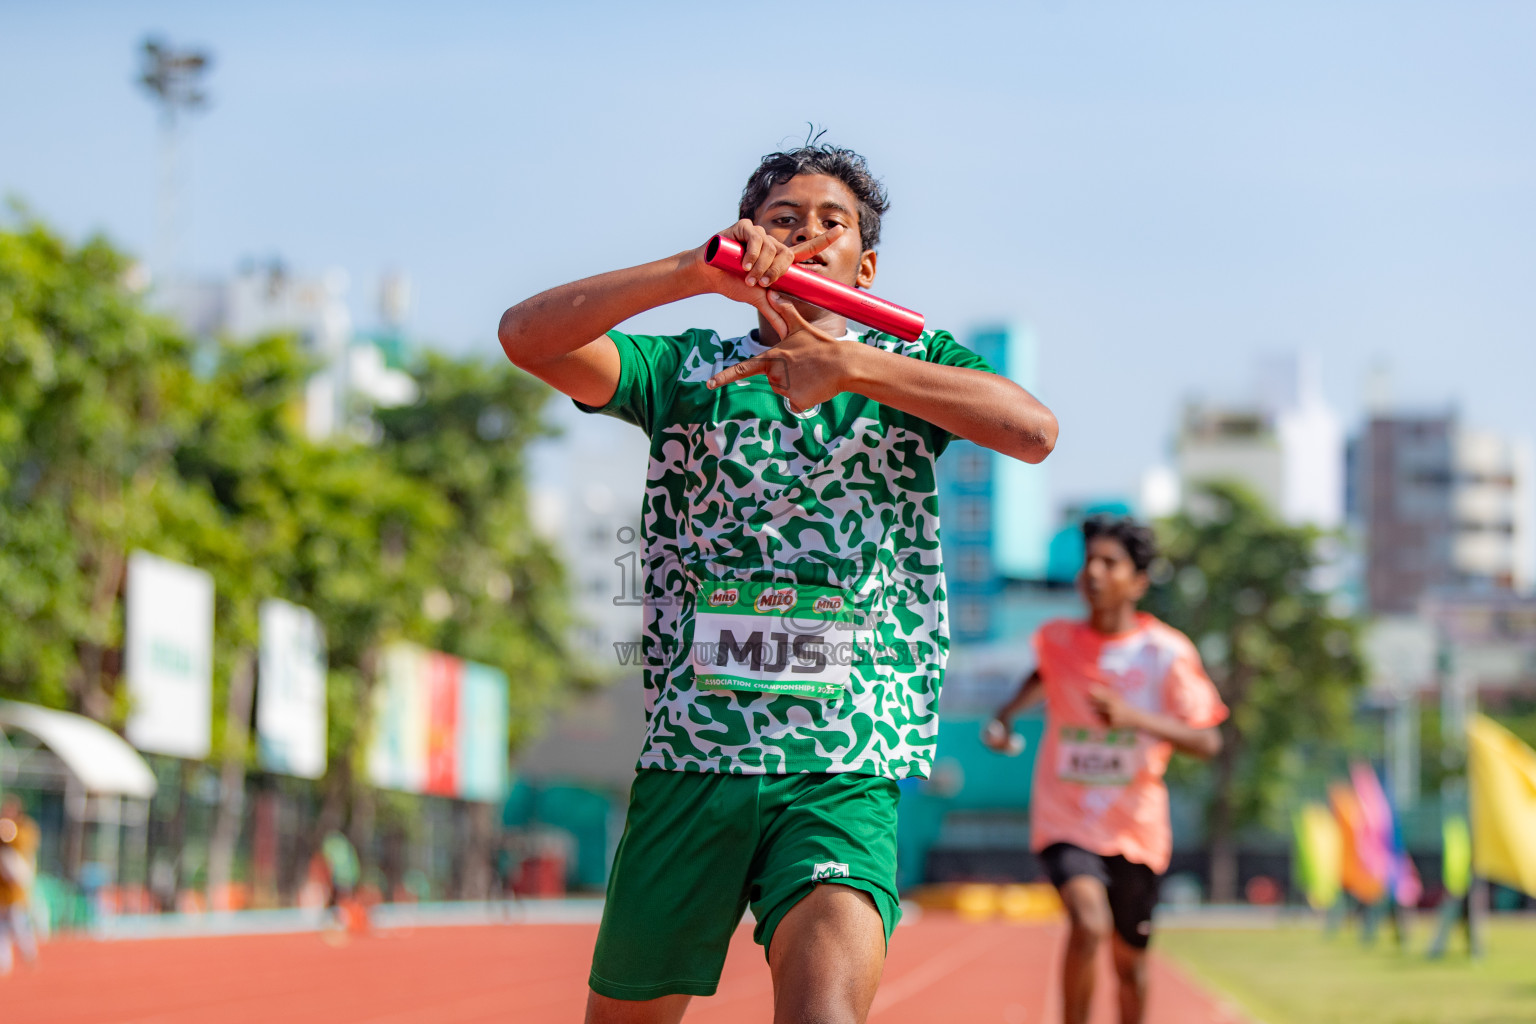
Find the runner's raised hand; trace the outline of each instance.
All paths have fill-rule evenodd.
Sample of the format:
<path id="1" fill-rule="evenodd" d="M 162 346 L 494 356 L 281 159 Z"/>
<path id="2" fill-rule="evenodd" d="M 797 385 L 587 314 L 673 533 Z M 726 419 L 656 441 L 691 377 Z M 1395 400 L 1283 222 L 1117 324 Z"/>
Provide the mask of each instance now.
<path id="1" fill-rule="evenodd" d="M 742 265 L 745 271 L 745 282 L 750 286 L 769 287 L 795 263 L 809 260 L 839 239 L 846 228 L 839 224 L 812 238 L 793 246 L 776 239 L 763 228 L 744 218 L 720 233 L 741 243 L 743 247 Z"/>
<path id="2" fill-rule="evenodd" d="M 743 246 L 742 266 L 746 277 L 706 264 L 704 254 L 707 244 L 696 250 L 695 257 L 707 270 L 711 289 L 725 297 L 751 305 L 759 310 L 782 339 L 791 331 L 770 296 L 770 288 L 793 264 L 812 259 L 842 236 L 845 228 L 839 225 L 792 247 L 745 218 L 718 233 L 739 243 Z"/>
<path id="3" fill-rule="evenodd" d="M 707 385 L 711 390 L 754 375 L 764 375 L 775 392 L 785 397 L 795 412 L 802 412 L 847 390 L 852 371 L 852 363 L 864 346 L 836 338 L 808 322 L 790 300 L 776 292 L 771 292 L 771 304 L 788 329 L 781 342 L 769 351 L 726 368 L 712 377 Z"/>

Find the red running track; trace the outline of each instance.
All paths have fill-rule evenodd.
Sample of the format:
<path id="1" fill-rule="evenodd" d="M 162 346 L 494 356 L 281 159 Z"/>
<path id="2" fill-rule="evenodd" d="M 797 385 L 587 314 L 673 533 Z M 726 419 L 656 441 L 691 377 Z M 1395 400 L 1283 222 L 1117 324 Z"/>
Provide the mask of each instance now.
<path id="1" fill-rule="evenodd" d="M 70 938 L 46 945 L 39 968 L 0 980 L 0 1019 L 7 1024 L 466 1024 L 572 1024 L 581 1020 L 594 925 L 516 925 L 386 931 L 335 946 L 316 934 L 104 942 Z M 896 933 L 871 1020 L 874 1024 L 991 1024 L 1053 1024 L 1060 1019 L 1054 984 L 1061 927 L 971 923 L 932 913 Z M 761 952 L 744 928 L 736 935 L 717 996 L 693 1001 L 687 1024 L 767 1024 L 771 1019 L 771 981 Z M 1154 955 L 1149 1024 L 1228 1024 L 1242 1019 Z M 1113 987 L 1106 964 L 1097 995 L 1093 1024 L 1114 1024 Z"/>

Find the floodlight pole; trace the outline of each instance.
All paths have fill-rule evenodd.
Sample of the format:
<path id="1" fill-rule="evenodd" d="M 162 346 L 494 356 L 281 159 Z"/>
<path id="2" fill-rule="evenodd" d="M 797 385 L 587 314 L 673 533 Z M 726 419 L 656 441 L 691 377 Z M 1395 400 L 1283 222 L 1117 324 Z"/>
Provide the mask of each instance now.
<path id="1" fill-rule="evenodd" d="M 160 110 L 160 176 L 155 260 L 165 285 L 173 286 L 179 270 L 179 207 L 180 191 L 178 150 L 181 115 L 205 108 L 208 98 L 202 87 L 202 79 L 211 66 L 212 58 L 206 51 L 193 49 L 174 50 L 161 39 L 150 37 L 142 44 L 140 84 Z"/>

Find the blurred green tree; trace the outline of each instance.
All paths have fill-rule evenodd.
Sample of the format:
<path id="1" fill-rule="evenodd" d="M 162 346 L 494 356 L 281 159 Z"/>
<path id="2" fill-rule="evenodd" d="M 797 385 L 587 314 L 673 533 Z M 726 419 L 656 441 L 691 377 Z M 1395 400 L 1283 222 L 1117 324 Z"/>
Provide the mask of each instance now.
<path id="1" fill-rule="evenodd" d="M 159 509 L 173 506 L 204 526 L 214 526 L 194 496 L 181 492 L 170 463 L 198 386 L 189 365 L 189 345 L 168 322 L 148 314 L 123 280 L 129 262 L 99 237 L 72 248 L 22 211 L 17 231 L 0 231 L 0 623 L 0 695 L 76 709 L 105 722 L 124 710 L 114 706 L 114 681 L 123 620 L 117 609 L 129 551 L 160 539 Z"/>
<path id="2" fill-rule="evenodd" d="M 141 547 L 210 571 L 216 582 L 214 755 L 222 759 L 224 797 L 209 868 L 215 882 L 228 877 L 243 795 L 259 602 L 276 596 L 310 608 L 325 626 L 328 646 L 328 768 L 313 840 L 346 821 L 359 842 L 372 827 L 372 798 L 361 770 L 368 734 L 369 697 L 382 646 L 405 638 L 499 667 L 511 679 L 509 745 L 528 738 L 567 682 L 569 605 L 561 565 L 527 520 L 524 447 L 545 432 L 540 415 L 549 389 L 505 364 L 427 355 L 419 366 L 420 402 L 362 417 L 373 437 L 314 444 L 301 431 L 303 391 L 314 367 L 291 336 L 221 342 L 203 353 L 170 322 L 149 312 L 127 281 L 130 262 L 100 238 L 73 248 L 22 211 L 17 230 L 0 229 L 0 696 L 71 709 L 119 726 L 128 708 L 118 677 L 123 622 L 122 593 L 128 551 Z"/>
<path id="3" fill-rule="evenodd" d="M 1232 713 L 1222 728 L 1225 745 L 1211 767 L 1208 811 L 1212 899 L 1226 903 L 1238 898 L 1236 834 L 1248 825 L 1282 829 L 1309 750 L 1340 740 L 1348 731 L 1354 696 L 1366 679 L 1355 618 L 1332 611 L 1330 593 L 1317 585 L 1323 536 L 1317 529 L 1285 525 L 1254 495 L 1237 484 L 1219 483 L 1204 486 L 1190 497 L 1187 510 L 1158 524 L 1163 558 L 1143 607 L 1194 639 L 1208 672 Z"/>
<path id="4" fill-rule="evenodd" d="M 215 888 L 230 877 L 249 758 L 250 672 L 257 645 L 257 613 L 261 599 L 274 596 L 310 608 L 326 627 L 330 673 L 327 691 L 327 773 L 321 784 L 321 814 L 310 830 L 310 846 L 349 817 L 353 806 L 368 806 L 366 786 L 359 770 L 366 746 L 368 702 L 379 647 L 391 639 L 415 635 L 423 623 L 422 596 L 432 584 L 435 563 L 453 542 L 449 504 L 426 483 L 400 475 L 380 452 L 359 443 L 314 444 L 299 429 L 303 387 L 313 367 L 292 337 L 278 336 L 247 342 L 220 342 L 173 460 L 179 481 L 216 508 L 231 550 L 212 550 L 207 543 L 181 556 L 214 572 L 221 614 L 217 645 L 225 687 L 218 749 L 223 753 L 222 796 L 209 853 L 209 881 Z M 187 535 L 174 510 L 162 510 L 161 523 Z M 364 833 L 370 825 L 365 814 L 357 823 Z"/>

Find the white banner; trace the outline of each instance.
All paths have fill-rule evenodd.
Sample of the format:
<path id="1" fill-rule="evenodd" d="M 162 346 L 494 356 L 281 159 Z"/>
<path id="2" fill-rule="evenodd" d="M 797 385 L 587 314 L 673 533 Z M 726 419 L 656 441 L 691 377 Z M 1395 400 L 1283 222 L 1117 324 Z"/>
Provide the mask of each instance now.
<path id="1" fill-rule="evenodd" d="M 428 678 L 429 666 L 435 653 L 408 643 L 394 643 L 384 650 L 380 674 L 373 689 L 371 739 L 367 757 L 368 778 L 375 786 L 415 793 L 426 792 L 429 773 L 430 691 Z"/>
<path id="2" fill-rule="evenodd" d="M 316 616 L 308 610 L 278 599 L 264 600 L 259 608 L 260 646 L 256 725 L 258 758 L 264 770 L 306 778 L 320 778 L 326 769 L 326 649 L 322 627 Z"/>
<path id="3" fill-rule="evenodd" d="M 137 550 L 129 558 L 127 585 L 126 677 L 131 705 L 126 731 L 127 739 L 141 750 L 193 759 L 205 759 L 210 751 L 214 593 L 213 579 L 208 573 Z"/>

